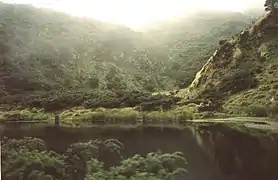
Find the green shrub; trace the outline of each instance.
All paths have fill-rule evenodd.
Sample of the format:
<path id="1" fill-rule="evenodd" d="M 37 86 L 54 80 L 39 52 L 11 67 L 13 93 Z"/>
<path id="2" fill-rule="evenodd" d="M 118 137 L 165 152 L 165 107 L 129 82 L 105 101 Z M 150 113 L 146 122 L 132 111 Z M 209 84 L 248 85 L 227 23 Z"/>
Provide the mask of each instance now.
<path id="1" fill-rule="evenodd" d="M 180 99 L 181 98 L 171 96 L 163 95 L 155 95 L 141 100 L 143 101 L 140 104 L 140 110 L 143 111 L 149 111 L 164 110 L 168 110 L 172 108 Z"/>
<path id="2" fill-rule="evenodd" d="M 120 153 L 124 146 L 121 142 L 115 139 L 101 140 L 97 140 L 86 142 L 77 142 L 69 146 L 65 152 L 61 155 L 52 151 L 47 150 L 44 143 L 41 139 L 27 137 L 20 140 L 3 138 L 1 142 L 2 161 L 1 165 L 2 171 L 1 171 L 3 179 L 24 179 L 28 180 L 39 179 L 73 180 L 77 179 L 94 180 L 105 180 L 109 179 L 118 180 L 129 180 L 127 179 L 139 180 L 148 179 L 159 180 L 163 179 L 168 180 L 172 179 L 176 175 L 183 175 L 186 171 L 187 162 L 182 152 L 169 153 L 157 152 L 150 152 L 145 156 L 137 155 L 123 159 Z M 113 164 L 109 164 L 111 159 L 115 160 L 114 155 L 119 159 Z"/>
<path id="3" fill-rule="evenodd" d="M 96 124 L 100 123 L 115 124 L 134 124 L 136 121 L 140 116 L 140 112 L 136 111 L 132 108 L 124 108 L 112 109 L 98 108 L 96 109 L 85 109 L 67 110 L 62 113 L 61 113 L 60 117 L 61 119 L 61 123 L 74 125 L 75 124 Z"/>
<path id="4" fill-rule="evenodd" d="M 46 113 L 41 110 L 35 109 L 37 108 L 33 108 L 31 109 L 27 109 L 17 110 L 7 111 L 3 112 L 3 120 L 7 120 L 16 121 L 20 120 L 29 121 L 48 121 L 52 119 L 54 119 L 53 114 L 49 113 Z"/>
<path id="5" fill-rule="evenodd" d="M 268 110 L 268 115 L 269 117 L 277 119 L 278 117 L 278 104 L 274 103 L 276 104 L 271 105 Z"/>
<path id="6" fill-rule="evenodd" d="M 267 117 L 268 115 L 268 110 L 266 106 L 262 105 L 251 105 L 247 107 L 246 108 L 245 110 L 248 116 L 257 117 Z"/>
<path id="7" fill-rule="evenodd" d="M 172 124 L 174 122 L 178 122 L 184 120 L 193 119 L 193 112 L 192 108 L 184 107 L 179 107 L 166 111 L 138 111 L 133 108 L 121 108 L 107 109 L 103 108 L 91 109 L 85 109 L 67 110 L 60 114 L 61 124 L 75 125 L 100 124 L 98 123 L 107 124 L 136 124 L 137 120 L 141 120 L 144 116 L 147 124 L 168 123 Z"/>
<path id="8" fill-rule="evenodd" d="M 92 77 L 91 77 L 87 80 L 86 85 L 87 83 L 89 87 L 93 89 L 100 87 L 99 86 L 99 78 L 94 76 Z"/>
<path id="9" fill-rule="evenodd" d="M 221 91 L 224 92 L 229 92 L 233 94 L 247 89 L 254 88 L 258 85 L 258 80 L 254 77 L 253 76 L 251 72 L 245 69 L 246 70 L 234 71 L 225 75 L 221 81 L 220 88 Z"/>
<path id="10" fill-rule="evenodd" d="M 263 117 L 278 118 L 278 107 L 276 103 L 273 104 L 265 106 L 267 105 L 259 105 L 261 104 L 255 105 L 251 105 L 245 108 L 245 112 L 248 116 L 259 117 Z"/>
<path id="11" fill-rule="evenodd" d="M 203 112 L 201 118 L 203 119 L 210 118 L 214 118 L 215 117 L 215 113 L 210 111 L 205 111 L 207 112 Z"/>
<path id="12" fill-rule="evenodd" d="M 175 175 L 184 173 L 186 172 L 185 167 L 187 163 L 186 159 L 184 157 L 183 153 L 180 152 L 172 153 L 153 152 L 148 154 L 145 156 L 141 156 L 137 154 L 132 157 L 126 159 L 121 161 L 120 165 L 111 168 L 107 171 L 100 170 L 100 168 L 98 168 L 99 162 L 94 161 L 91 163 L 89 163 L 89 168 L 90 170 L 86 176 L 86 180 L 92 180 L 96 179 L 101 180 L 107 179 L 124 180 L 132 179 L 133 180 L 142 180 L 146 179 L 159 180 L 163 179 L 168 180 L 172 179 Z"/>
<path id="13" fill-rule="evenodd" d="M 12 139 L 1 141 L 2 172 L 3 179 L 60 179 L 64 174 L 64 169 L 65 165 L 63 156 L 51 151 L 47 151 L 44 143 L 41 139 L 33 138 L 24 138 L 19 140 Z"/>
<path id="14" fill-rule="evenodd" d="M 1 97 L 0 99 L 3 104 L 17 104 L 23 107 L 37 108 L 41 108 L 47 111 L 55 111 L 74 107 L 83 106 L 86 108 L 116 108 L 141 106 L 143 111 L 157 110 L 161 108 L 165 109 L 169 109 L 177 103 L 180 99 L 171 95 L 153 95 L 149 92 L 139 91 L 126 91 L 122 90 L 118 91 L 117 90 L 113 91 L 91 91 L 87 90 L 83 91 L 73 90 L 68 90 L 59 89 L 45 93 L 38 95 L 30 95 L 25 97 L 21 96 L 9 96 Z"/>

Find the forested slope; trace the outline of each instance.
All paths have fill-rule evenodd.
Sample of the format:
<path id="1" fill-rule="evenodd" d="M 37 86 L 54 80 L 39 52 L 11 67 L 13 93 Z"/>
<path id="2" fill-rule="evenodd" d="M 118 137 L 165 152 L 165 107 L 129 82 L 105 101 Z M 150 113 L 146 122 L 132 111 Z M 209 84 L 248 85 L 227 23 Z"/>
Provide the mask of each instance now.
<path id="1" fill-rule="evenodd" d="M 213 12 L 204 11 L 191 17 L 177 19 L 174 23 L 166 21 L 161 25 L 155 24 L 156 30 L 150 29 L 146 32 L 136 32 L 124 26 L 106 23 L 95 20 L 78 18 L 47 9 L 40 9 L 25 5 L 14 5 L 0 3 L 0 23 L 1 27 L 0 38 L 1 53 L 0 58 L 1 65 L 0 78 L 0 91 L 2 104 L 14 105 L 19 104 L 44 107 L 49 104 L 55 108 L 55 104 L 63 102 L 62 108 L 67 105 L 72 106 L 80 105 L 97 97 L 99 101 L 104 102 L 103 98 L 112 103 L 114 99 L 129 94 L 131 99 L 142 92 L 149 91 L 171 90 L 177 87 L 186 87 L 194 77 L 194 75 L 217 46 L 219 39 L 227 37 L 238 32 L 241 28 L 246 27 L 252 18 L 239 13 Z M 136 91 L 138 94 L 131 93 Z"/>

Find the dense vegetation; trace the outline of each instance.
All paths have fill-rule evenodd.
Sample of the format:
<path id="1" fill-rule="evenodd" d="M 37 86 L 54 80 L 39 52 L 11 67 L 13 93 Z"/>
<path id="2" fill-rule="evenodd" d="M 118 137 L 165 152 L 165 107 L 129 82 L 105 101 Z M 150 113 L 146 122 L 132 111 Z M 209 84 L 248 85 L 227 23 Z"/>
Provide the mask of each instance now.
<path id="1" fill-rule="evenodd" d="M 208 99 L 212 100 L 221 107 L 223 112 L 239 115 L 257 116 L 262 117 L 266 116 L 277 117 L 278 113 L 278 106 L 277 81 L 278 77 L 277 70 L 277 34 L 276 32 L 278 27 L 277 24 L 278 14 L 275 8 L 274 10 L 268 12 L 249 27 L 237 35 L 228 40 L 223 42 L 222 44 L 214 54 L 197 74 L 194 80 L 188 89 L 184 90 L 181 94 L 187 96 L 189 95 L 193 98 Z"/>
<path id="2" fill-rule="evenodd" d="M 118 110 L 122 114 L 122 109 L 133 108 L 126 113 L 128 118 L 161 113 L 164 117 L 169 110 L 169 116 L 185 117 L 189 119 L 196 117 L 210 117 L 216 113 L 208 112 L 204 115 L 199 111 L 219 111 L 223 113 L 256 116 L 277 115 L 277 81 L 276 64 L 277 54 L 275 29 L 277 24 L 276 10 L 277 1 L 266 1 L 265 6 L 267 14 L 249 25 L 254 17 L 232 12 L 202 11 L 188 17 L 182 17 L 175 20 L 154 24 L 140 32 L 135 32 L 123 26 L 101 22 L 95 20 L 78 18 L 46 9 L 37 9 L 31 6 L 21 5 L 0 4 L 1 20 L 1 31 L 0 74 L 0 97 L 2 111 L 18 106 L 16 112 L 29 111 L 34 107 L 38 108 L 43 117 L 48 117 L 47 111 L 61 111 L 68 112 L 67 108 L 80 107 L 86 111 L 86 121 L 92 121 L 96 115 L 106 119 L 118 119 L 118 113 L 111 113 L 114 117 L 99 115 L 99 108 L 107 108 L 100 113 L 114 112 L 116 108 L 122 108 Z M 177 91 L 153 95 L 155 91 L 170 90 L 187 87 L 191 83 L 190 87 L 182 91 L 176 96 Z M 197 109 L 196 105 L 212 99 L 213 107 Z M 79 110 L 72 110 L 74 115 L 79 114 Z M 24 119 L 17 114 L 19 118 Z"/>
<path id="3" fill-rule="evenodd" d="M 102 107 L 119 107 L 126 93 L 136 97 L 139 92 L 145 94 L 146 91 L 171 90 L 175 87 L 186 87 L 191 81 L 198 70 L 218 45 L 219 39 L 224 39 L 236 33 L 241 29 L 247 27 L 252 18 L 240 13 L 214 12 L 201 12 L 193 16 L 181 18 L 174 22 L 166 22 L 162 24 L 156 24 L 157 29 L 150 29 L 146 32 L 135 32 L 123 26 L 101 22 L 95 20 L 78 18 L 46 9 L 37 9 L 31 6 L 23 5 L 13 5 L 0 3 L 0 23 L 1 27 L 0 38 L 0 50 L 0 96 L 1 104 L 29 106 L 56 110 L 85 104 L 89 107 L 97 106 Z M 131 101 L 139 101 L 135 99 Z"/>
<path id="4" fill-rule="evenodd" d="M 239 32 L 243 29 L 247 27 L 256 16 L 248 16 L 244 14 L 232 12 L 212 11 L 201 11 L 194 14 L 187 18 L 178 18 L 169 22 L 163 22 L 152 25 L 155 27 L 149 27 L 147 35 L 148 35 L 155 39 L 161 39 L 159 43 L 167 50 L 169 57 L 169 61 L 171 61 L 170 67 L 166 70 L 166 75 L 177 81 L 178 86 L 181 88 L 187 87 L 192 81 L 197 72 L 205 63 L 217 48 L 219 40 L 224 40 Z"/>
<path id="5" fill-rule="evenodd" d="M 30 6 L 0 4 L 0 40 L 0 121 L 34 121 L 53 123 L 54 119 L 53 111 L 59 111 L 60 126 L 77 126 L 97 124 L 135 124 L 139 122 L 143 125 L 154 124 L 173 124 L 184 125 L 186 120 L 196 118 L 225 117 L 229 114 L 261 117 L 265 116 L 278 117 L 278 62 L 278 39 L 277 32 L 278 24 L 277 1 L 266 0 L 265 7 L 268 13 L 246 29 L 236 35 L 240 30 L 246 28 L 252 19 L 240 13 L 208 12 L 201 12 L 192 17 L 179 19 L 175 22 L 167 22 L 159 24 L 145 32 L 139 33 L 122 26 L 109 24 L 87 19 L 81 19 L 44 9 L 36 9 Z M 71 145 L 61 154 L 48 149 L 44 141 L 36 138 L 9 139 L 4 137 L 1 141 L 1 178 L 8 180 L 18 179 L 73 180 L 77 179 L 94 180 L 171 180 L 177 176 L 182 177 L 186 171 L 187 162 L 182 153 L 151 152 L 143 156 L 137 154 L 131 157 L 124 157 L 121 153 L 125 145 L 116 139 L 100 140 L 85 142 L 77 142 Z M 187 87 L 190 83 L 189 87 L 178 92 L 152 93 L 156 91 Z M 214 101 L 211 106 L 196 105 L 209 100 Z M 200 71 L 194 76 L 197 70 L 202 67 Z M 207 64 L 203 65 L 208 58 Z"/>
<path id="6" fill-rule="evenodd" d="M 4 138 L 1 142 L 1 172 L 2 178 L 6 180 L 21 179 L 27 180 L 42 179 L 48 180 L 52 179 L 63 180 L 61 179 L 74 180 L 78 179 L 93 180 L 106 180 L 110 179 L 121 180 L 129 179 L 136 180 L 158 180 L 162 179 L 169 180 L 176 176 L 182 176 L 182 174 L 186 172 L 185 169 L 187 162 L 182 153 L 178 152 L 174 153 L 168 153 L 156 152 L 150 153 L 145 156 L 138 155 L 123 158 L 121 155 L 121 151 L 125 146 L 119 141 L 114 139 L 110 139 L 103 141 L 98 140 L 86 142 L 80 142 L 70 145 L 64 154 L 59 154 L 47 149 L 43 140 L 35 138 L 26 137 L 20 140 Z M 110 164 L 113 158 L 115 164 Z"/>
<path id="7" fill-rule="evenodd" d="M 60 126 L 77 126 L 97 124 L 135 124 L 139 121 L 143 125 L 165 123 L 183 125 L 186 120 L 196 118 L 225 117 L 229 114 L 261 117 L 265 116 L 278 117 L 278 62 L 278 39 L 277 32 L 278 24 L 277 1 L 266 0 L 265 10 L 269 12 L 246 29 L 236 35 L 241 30 L 247 27 L 252 19 L 240 13 L 200 12 L 193 17 L 179 19 L 175 22 L 167 22 L 159 24 L 145 32 L 139 33 L 122 26 L 86 19 L 81 19 L 45 9 L 36 9 L 30 6 L 0 4 L 0 104 L 0 121 L 34 121 L 53 123 L 54 119 L 53 111 L 59 111 Z M 9 139 L 5 137 L 1 141 L 1 178 L 8 180 L 20 179 L 29 180 L 41 179 L 74 180 L 78 179 L 93 180 L 171 180 L 177 176 L 182 177 L 186 171 L 187 162 L 182 153 L 151 152 L 145 155 L 137 154 L 131 157 L 124 157 L 121 153 L 124 149 L 124 144 L 116 139 L 98 140 L 72 143 L 62 154 L 49 150 L 43 140 L 36 138 Z M 190 83 L 189 87 L 178 92 L 152 93 L 156 91 L 187 87 Z M 221 137 L 217 135 L 218 142 L 209 141 L 221 149 L 224 147 Z M 214 101 L 211 106 L 196 105 L 209 100 Z M 227 167 L 231 167 L 231 161 L 238 168 L 236 160 L 232 159 Z M 203 65 L 208 58 L 207 64 Z M 203 68 L 196 74 L 197 70 Z"/>

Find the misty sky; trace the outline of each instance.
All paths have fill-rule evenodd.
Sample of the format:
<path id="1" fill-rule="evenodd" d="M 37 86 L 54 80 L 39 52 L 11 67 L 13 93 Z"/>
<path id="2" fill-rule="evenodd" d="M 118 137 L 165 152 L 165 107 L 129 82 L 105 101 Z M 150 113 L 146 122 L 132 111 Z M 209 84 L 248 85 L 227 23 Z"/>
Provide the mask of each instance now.
<path id="1" fill-rule="evenodd" d="M 139 27 L 144 24 L 159 20 L 161 20 L 187 13 L 193 12 L 199 9 L 212 9 L 230 11 L 243 11 L 248 8 L 260 7 L 263 8 L 264 0 L 217 0 L 200 0 L 196 1 L 192 0 L 191 1 L 185 0 L 0 0 L 0 1 L 17 3 L 32 4 L 38 7 L 46 7 L 61 11 L 75 15 L 80 16 L 85 16 L 90 17 L 101 20 L 124 24 L 130 27 L 135 28 Z"/>

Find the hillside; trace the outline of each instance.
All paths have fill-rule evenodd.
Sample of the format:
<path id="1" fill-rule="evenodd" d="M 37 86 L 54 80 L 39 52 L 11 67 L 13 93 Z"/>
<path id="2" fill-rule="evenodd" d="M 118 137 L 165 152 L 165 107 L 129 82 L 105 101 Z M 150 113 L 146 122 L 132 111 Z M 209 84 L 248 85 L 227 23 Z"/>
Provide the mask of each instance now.
<path id="1" fill-rule="evenodd" d="M 157 71 L 163 72 L 163 67 L 167 66 L 167 55 L 158 47 L 156 48 L 151 41 L 146 39 L 142 34 L 134 32 L 123 26 L 105 23 L 94 20 L 82 19 L 46 9 L 39 9 L 26 5 L 20 5 L 0 4 L 0 10 L 1 14 L 0 18 L 1 30 L 1 67 L 0 80 L 1 88 L 0 95 L 1 103 L 9 105 L 18 104 L 43 107 L 48 106 L 53 106 L 53 109 L 66 106 L 75 106 L 80 105 L 89 99 L 94 99 L 98 97 L 101 99 L 106 98 L 113 103 L 113 98 L 118 95 L 112 92 L 153 90 L 156 88 L 165 88 L 160 84 L 168 85 L 172 87 L 169 79 L 161 77 Z M 169 80 L 164 84 L 163 79 Z M 114 103 L 116 107 L 119 103 Z M 150 52 L 149 49 L 155 49 Z"/>
<path id="2" fill-rule="evenodd" d="M 246 15 L 241 13 L 233 12 L 211 11 L 202 11 L 188 16 L 182 17 L 167 21 L 153 24 L 145 29 L 147 35 L 153 39 L 161 39 L 159 42 L 167 51 L 169 55 L 169 60 L 171 64 L 167 71 L 166 75 L 176 80 L 178 85 L 180 88 L 187 87 L 192 81 L 198 70 L 204 65 L 207 60 L 216 49 L 220 40 L 225 39 L 239 32 L 248 26 L 257 15 Z"/>
<path id="3" fill-rule="evenodd" d="M 181 96 L 187 99 L 200 99 L 211 100 L 224 112 L 237 115 L 244 114 L 255 116 L 259 116 L 276 115 L 278 112 L 277 102 L 278 98 L 277 90 L 278 86 L 278 63 L 277 59 L 278 55 L 278 36 L 277 32 L 278 28 L 278 13 L 276 9 L 267 13 L 248 28 L 236 35 L 226 41 L 222 41 L 222 43 L 199 72 L 197 73 L 195 78 L 190 87 L 180 92 Z"/>
<path id="4" fill-rule="evenodd" d="M 39 9 L 26 5 L 13 5 L 0 3 L 0 11 L 1 39 L 0 44 L 1 48 L 0 57 L 1 62 L 0 81 L 1 88 L 0 93 L 1 103 L 12 105 L 20 104 L 38 107 L 53 106 L 54 109 L 60 107 L 81 105 L 98 97 L 99 101 L 109 101 L 107 107 L 119 105 L 122 101 L 115 103 L 113 99 L 120 97 L 127 92 L 142 92 L 147 91 L 170 90 L 177 86 L 182 87 L 187 86 L 203 63 L 217 46 L 219 39 L 226 38 L 247 26 L 251 20 L 248 16 L 236 13 L 228 14 L 222 18 L 217 18 L 225 12 L 203 12 L 190 18 L 180 19 L 172 25 L 167 22 L 156 31 L 151 31 L 145 33 L 135 32 L 123 26 L 101 22 L 96 20 L 82 19 L 46 9 Z M 93 106 L 104 106 L 98 103 Z"/>
<path id="5" fill-rule="evenodd" d="M 5 62 L 10 64 L 18 72 L 18 76 L 22 76 L 32 82 L 33 86 L 36 90 L 35 83 L 38 86 L 42 85 L 46 88 L 75 87 L 82 87 L 108 89 L 112 86 L 117 89 L 127 88 L 132 89 L 142 89 L 145 82 L 136 79 L 136 75 L 140 77 L 144 75 L 146 81 L 156 80 L 157 77 L 155 73 L 157 67 L 163 72 L 159 62 L 154 59 L 150 62 L 148 60 L 149 56 L 153 56 L 153 52 L 147 52 L 147 49 L 153 47 L 152 42 L 144 39 L 141 34 L 133 32 L 129 29 L 125 27 L 105 23 L 94 20 L 82 19 L 69 16 L 68 15 L 44 9 L 37 9 L 30 6 L 22 5 L 1 5 L 3 34 L 5 40 L 4 45 L 7 49 L 4 55 Z M 11 89 L 17 88 L 15 84 L 8 84 Z M 149 84 L 156 84 L 156 82 L 152 82 Z M 158 52 L 160 48 L 156 48 Z M 116 87 L 115 83 L 119 84 Z"/>

